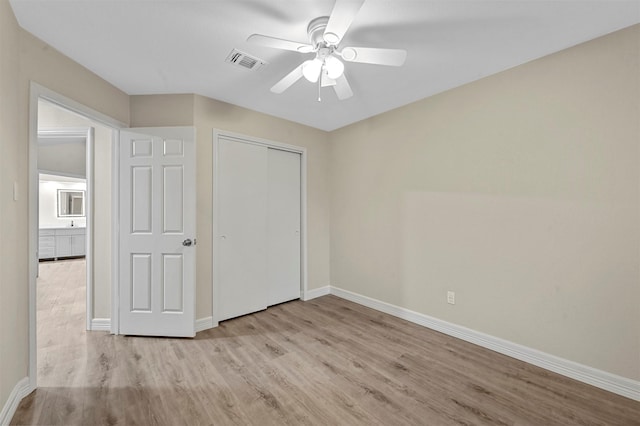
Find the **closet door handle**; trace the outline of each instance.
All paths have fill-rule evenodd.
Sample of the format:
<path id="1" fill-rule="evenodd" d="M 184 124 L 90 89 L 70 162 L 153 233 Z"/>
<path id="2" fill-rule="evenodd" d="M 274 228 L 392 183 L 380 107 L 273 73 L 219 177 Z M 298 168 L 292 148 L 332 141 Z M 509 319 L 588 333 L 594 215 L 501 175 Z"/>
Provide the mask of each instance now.
<path id="1" fill-rule="evenodd" d="M 185 239 L 182 243 L 182 245 L 188 247 L 192 245 L 193 243 L 194 242 L 190 239 Z"/>

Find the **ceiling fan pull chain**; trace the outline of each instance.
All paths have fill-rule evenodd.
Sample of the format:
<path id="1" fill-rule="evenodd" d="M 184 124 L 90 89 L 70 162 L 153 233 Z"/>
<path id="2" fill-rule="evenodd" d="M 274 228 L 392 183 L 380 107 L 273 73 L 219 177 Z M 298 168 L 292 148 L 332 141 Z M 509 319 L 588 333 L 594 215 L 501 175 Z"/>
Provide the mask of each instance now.
<path id="1" fill-rule="evenodd" d="M 322 79 L 323 75 L 322 74 L 324 66 L 323 66 L 321 70 L 320 78 L 318 78 L 318 102 L 321 102 L 321 91 Z"/>

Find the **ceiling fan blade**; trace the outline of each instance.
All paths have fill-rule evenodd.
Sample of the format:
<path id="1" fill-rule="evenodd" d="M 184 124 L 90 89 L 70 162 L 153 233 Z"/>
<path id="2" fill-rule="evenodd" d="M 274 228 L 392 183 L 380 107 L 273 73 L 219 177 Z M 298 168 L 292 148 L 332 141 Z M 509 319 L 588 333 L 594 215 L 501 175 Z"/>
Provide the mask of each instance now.
<path id="1" fill-rule="evenodd" d="M 353 93 L 351 88 L 345 75 L 343 73 L 340 77 L 336 79 L 336 83 L 333 87 L 336 94 L 339 100 L 344 100 L 349 98 L 353 96 Z"/>
<path id="2" fill-rule="evenodd" d="M 247 42 L 258 44 L 264 46 L 278 49 L 294 51 L 304 53 L 308 53 L 314 50 L 313 46 L 308 44 L 267 36 L 259 34 L 253 34 L 247 38 Z"/>
<path id="3" fill-rule="evenodd" d="M 352 62 L 373 64 L 393 66 L 402 66 L 406 59 L 407 54 L 406 50 L 400 49 L 370 48 L 360 47 L 345 47 L 340 54 L 345 61 Z"/>
<path id="4" fill-rule="evenodd" d="M 302 68 L 303 64 L 301 64 L 283 78 L 270 89 L 272 93 L 280 94 L 282 93 L 300 79 L 303 75 Z"/>
<path id="5" fill-rule="evenodd" d="M 335 4 L 326 27 L 323 37 L 326 42 L 333 45 L 337 45 L 342 39 L 352 23 L 365 0 L 336 0 Z"/>

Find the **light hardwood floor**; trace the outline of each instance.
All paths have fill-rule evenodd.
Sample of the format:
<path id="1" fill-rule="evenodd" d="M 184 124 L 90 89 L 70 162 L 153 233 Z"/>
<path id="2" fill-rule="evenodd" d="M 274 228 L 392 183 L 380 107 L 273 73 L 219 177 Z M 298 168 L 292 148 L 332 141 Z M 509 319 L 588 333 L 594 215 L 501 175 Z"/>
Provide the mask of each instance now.
<path id="1" fill-rule="evenodd" d="M 255 314 L 223 322 L 218 328 L 199 333 L 195 339 L 179 339 L 112 336 L 105 332 L 84 332 L 83 260 L 43 264 L 39 286 L 39 389 L 22 401 L 11 424 L 154 425 L 299 425 L 640 425 L 640 403 L 598 389 L 333 296 L 327 296 L 308 302 L 293 301 Z"/>

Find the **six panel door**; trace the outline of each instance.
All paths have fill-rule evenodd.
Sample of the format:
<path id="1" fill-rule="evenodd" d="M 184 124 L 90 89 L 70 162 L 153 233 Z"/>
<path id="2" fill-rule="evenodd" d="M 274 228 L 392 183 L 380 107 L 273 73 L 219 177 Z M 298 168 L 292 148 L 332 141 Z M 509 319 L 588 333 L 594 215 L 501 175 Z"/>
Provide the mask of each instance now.
<path id="1" fill-rule="evenodd" d="M 160 128 L 156 129 L 133 129 L 121 132 L 120 161 L 120 283 L 119 330 L 121 334 L 191 337 L 195 335 L 195 247 L 193 242 L 195 235 L 195 136 L 193 128 Z"/>

